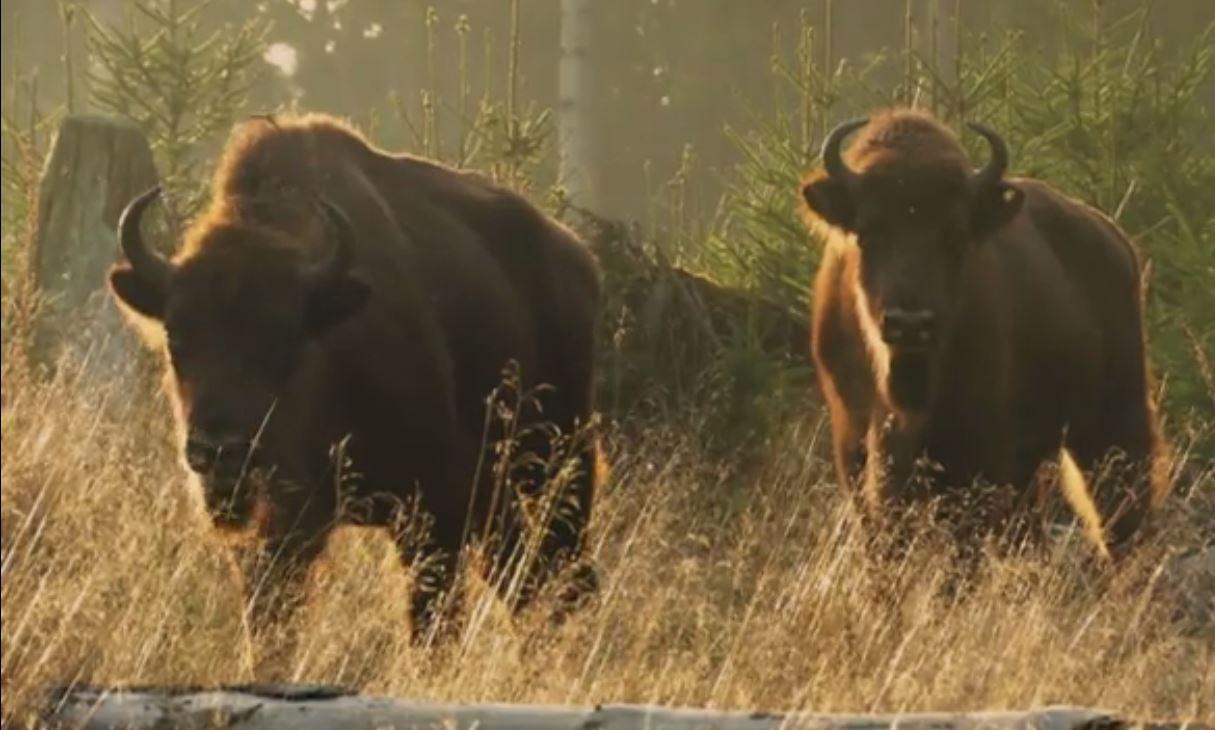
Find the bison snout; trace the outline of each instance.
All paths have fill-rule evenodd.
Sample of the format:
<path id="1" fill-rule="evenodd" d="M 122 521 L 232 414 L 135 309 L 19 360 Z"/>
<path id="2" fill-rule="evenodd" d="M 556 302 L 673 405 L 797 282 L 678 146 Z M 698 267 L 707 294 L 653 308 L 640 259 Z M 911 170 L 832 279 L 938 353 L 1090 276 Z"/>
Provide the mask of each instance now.
<path id="1" fill-rule="evenodd" d="M 883 317 L 882 326 L 882 338 L 891 347 L 903 349 L 922 349 L 932 347 L 936 337 L 937 324 L 935 312 L 924 309 L 911 311 L 897 308 L 888 310 Z"/>

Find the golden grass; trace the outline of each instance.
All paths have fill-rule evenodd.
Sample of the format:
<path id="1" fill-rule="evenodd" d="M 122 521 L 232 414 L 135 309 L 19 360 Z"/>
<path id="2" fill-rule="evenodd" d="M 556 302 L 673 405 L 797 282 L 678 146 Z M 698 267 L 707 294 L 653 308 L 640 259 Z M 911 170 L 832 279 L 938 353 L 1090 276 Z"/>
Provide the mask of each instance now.
<path id="1" fill-rule="evenodd" d="M 1107 581 L 1083 568 L 1085 547 L 1078 535 L 1045 555 L 988 558 L 973 589 L 952 595 L 937 589 L 949 578 L 950 564 L 928 535 L 906 559 L 882 569 L 866 558 L 860 533 L 813 446 L 822 429 L 811 423 L 791 430 L 745 473 L 704 457 L 687 439 L 666 432 L 612 444 L 613 475 L 595 514 L 592 551 L 606 581 L 598 602 L 555 630 L 534 610 L 512 622 L 487 588 L 470 579 L 469 619 L 460 643 L 429 652 L 411 647 L 406 633 L 407 579 L 388 540 L 375 531 L 340 532 L 314 579 L 313 599 L 301 619 L 306 636 L 288 668 L 295 680 L 347 684 L 367 692 L 442 700 L 578 703 L 647 702 L 727 708 L 880 711 L 1022 708 L 1051 702 L 1099 706 L 1149 718 L 1215 718 L 1215 642 L 1210 635 L 1189 634 L 1170 618 L 1173 604 L 1152 578 L 1168 546 L 1151 544 L 1121 578 Z M 6 357 L 3 384 L 2 542 L 3 714 L 6 723 L 28 719 L 47 685 L 75 681 L 105 684 L 240 682 L 251 680 L 235 580 L 177 471 L 166 410 L 146 389 L 100 385 L 66 374 L 38 383 Z M 1167 538 L 1175 546 L 1194 542 L 1200 535 L 1178 522 Z M 1210 496 L 1209 476 L 1189 491 Z"/>

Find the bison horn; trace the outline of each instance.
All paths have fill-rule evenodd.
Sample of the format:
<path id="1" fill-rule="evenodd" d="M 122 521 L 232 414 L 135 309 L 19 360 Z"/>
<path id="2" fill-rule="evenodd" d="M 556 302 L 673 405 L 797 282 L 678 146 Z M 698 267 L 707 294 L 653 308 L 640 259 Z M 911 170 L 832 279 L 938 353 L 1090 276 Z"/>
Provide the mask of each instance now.
<path id="1" fill-rule="evenodd" d="M 822 147 L 822 158 L 824 167 L 830 177 L 845 181 L 850 181 L 856 179 L 856 175 L 843 161 L 841 155 L 841 146 L 846 137 L 853 132 L 868 123 L 868 118 L 859 118 L 844 122 L 835 127 L 826 137 Z"/>
<path id="2" fill-rule="evenodd" d="M 307 277 L 317 283 L 334 281 L 346 273 L 353 265 L 355 235 L 353 227 L 347 215 L 337 205 L 322 197 L 319 202 L 323 214 L 334 235 L 333 247 L 326 259 L 313 265 L 307 273 Z"/>
<path id="3" fill-rule="evenodd" d="M 1009 164 L 1009 153 L 1007 145 L 1003 138 L 996 132 L 985 125 L 971 121 L 968 126 L 986 139 L 991 150 L 991 157 L 987 164 L 974 175 L 974 181 L 977 187 L 989 187 L 995 185 L 1003 178 Z"/>
<path id="4" fill-rule="evenodd" d="M 168 285 L 173 265 L 164 257 L 155 251 L 148 248 L 141 234 L 140 225 L 142 217 L 149 205 L 157 199 L 161 192 L 161 187 L 157 185 L 133 199 L 126 207 L 120 216 L 118 224 L 118 235 L 121 248 L 133 271 L 145 281 L 164 287 Z"/>

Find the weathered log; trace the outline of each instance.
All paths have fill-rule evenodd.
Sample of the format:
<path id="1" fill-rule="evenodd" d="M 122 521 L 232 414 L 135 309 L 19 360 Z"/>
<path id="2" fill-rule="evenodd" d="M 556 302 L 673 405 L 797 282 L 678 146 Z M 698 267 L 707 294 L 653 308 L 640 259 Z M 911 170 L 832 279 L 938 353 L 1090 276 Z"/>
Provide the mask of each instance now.
<path id="1" fill-rule="evenodd" d="M 579 227 L 600 259 L 607 276 L 610 293 L 623 301 L 617 302 L 638 314 L 643 336 L 654 341 L 672 329 L 672 319 L 681 320 L 675 328 L 682 337 L 704 337 L 704 347 L 717 350 L 744 325 L 749 325 L 757 336 L 755 344 L 767 355 L 776 359 L 809 362 L 809 323 L 806 314 L 793 312 L 777 303 L 751 293 L 730 288 L 668 260 L 659 246 L 647 244 L 634 229 L 622 223 L 602 218 L 587 210 L 570 206 L 581 222 Z"/>
<path id="2" fill-rule="evenodd" d="M 118 250 L 115 229 L 118 217 L 131 198 L 159 181 L 148 139 L 134 123 L 118 118 L 75 114 L 62 120 L 41 178 L 38 201 L 38 224 L 32 263 L 34 280 L 45 300 L 35 339 L 35 355 L 46 363 L 60 355 L 65 346 L 81 352 L 88 350 L 93 368 L 113 367 L 128 362 L 133 337 L 120 323 L 116 306 L 105 294 L 105 272 L 117 260 Z"/>
<path id="3" fill-rule="evenodd" d="M 321 686 L 242 686 L 210 690 L 197 688 L 109 690 L 82 688 L 53 692 L 44 718 L 49 728 L 78 730 L 241 727 L 250 730 L 326 728 L 336 730 L 363 728 L 476 728 L 484 730 L 595 728 L 599 730 L 618 730 L 646 728 L 748 730 L 783 728 L 873 730 L 898 727 L 902 730 L 1072 730 L 1129 727 L 1133 725 L 1107 711 L 1068 707 L 1050 707 L 1027 711 L 877 715 L 747 713 L 631 705 L 567 706 L 437 703 L 362 696 L 337 688 Z M 1187 727 L 1196 730 L 1200 725 L 1139 724 L 1143 727 Z"/>
<path id="4" fill-rule="evenodd" d="M 792 374 L 795 370 L 808 398 L 813 396 L 809 351 L 809 324 L 807 315 L 765 298 L 762 293 L 731 288 L 671 261 L 658 243 L 645 238 L 635 227 L 602 218 L 581 208 L 571 207 L 578 228 L 597 255 L 605 272 L 604 311 L 599 370 L 604 380 L 600 402 L 606 412 L 637 412 L 637 407 L 665 409 L 689 398 L 703 397 L 705 384 L 720 394 L 721 376 L 744 376 L 737 403 L 751 396 L 744 391 L 757 385 L 747 379 L 755 373 L 739 367 L 757 362 L 780 363 L 784 374 Z"/>

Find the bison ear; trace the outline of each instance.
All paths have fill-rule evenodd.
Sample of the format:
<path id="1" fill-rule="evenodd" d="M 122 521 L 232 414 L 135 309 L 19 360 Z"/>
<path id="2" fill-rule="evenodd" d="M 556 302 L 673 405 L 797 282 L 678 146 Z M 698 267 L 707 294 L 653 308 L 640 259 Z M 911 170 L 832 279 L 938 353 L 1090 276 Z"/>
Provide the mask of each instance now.
<path id="1" fill-rule="evenodd" d="M 806 183 L 802 189 L 802 195 L 808 207 L 813 214 L 828 224 L 852 232 L 854 223 L 854 207 L 850 191 L 844 182 L 824 176 Z"/>
<path id="2" fill-rule="evenodd" d="M 312 292 L 307 301 L 305 315 L 305 325 L 311 334 L 319 334 L 333 326 L 339 324 L 355 314 L 365 305 L 370 296 L 370 287 L 360 280 L 348 276 L 344 276 L 334 282 L 323 285 Z"/>
<path id="3" fill-rule="evenodd" d="M 163 290 L 138 275 L 129 265 L 117 265 L 109 272 L 109 283 L 111 291 L 124 305 L 141 315 L 157 320 L 163 320 L 165 309 L 165 296 Z"/>
<path id="4" fill-rule="evenodd" d="M 1007 181 L 1002 180 L 991 189 L 979 194 L 976 204 L 973 223 L 976 234 L 983 236 L 997 230 L 1010 222 L 1021 209 L 1024 201 L 1024 191 Z"/>

